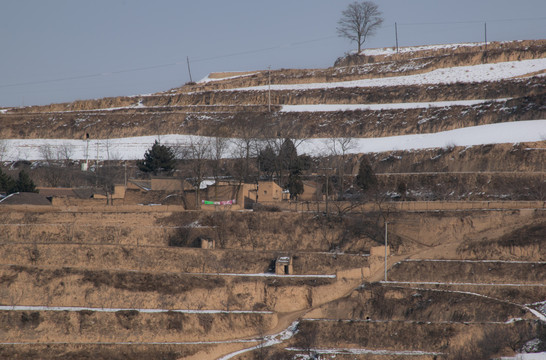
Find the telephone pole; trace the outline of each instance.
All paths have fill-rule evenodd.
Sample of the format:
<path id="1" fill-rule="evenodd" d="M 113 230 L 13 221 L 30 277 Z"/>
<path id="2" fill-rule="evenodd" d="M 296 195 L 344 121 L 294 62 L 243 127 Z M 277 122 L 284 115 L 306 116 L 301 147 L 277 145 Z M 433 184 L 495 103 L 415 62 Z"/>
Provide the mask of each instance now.
<path id="1" fill-rule="evenodd" d="M 271 112 L 271 80 L 270 71 L 271 67 L 269 64 L 268 69 L 268 112 Z"/>
<path id="2" fill-rule="evenodd" d="M 187 62 L 188 70 L 191 84 L 192 83 L 193 83 L 191 72 L 189 58 L 187 55 Z"/>
<path id="3" fill-rule="evenodd" d="M 385 249 L 384 268 L 384 280 L 386 283 L 387 279 L 387 261 L 388 237 L 388 223 L 389 222 L 385 221 Z"/>
<path id="4" fill-rule="evenodd" d="M 398 53 L 399 50 L 398 43 L 397 26 L 397 23 L 395 21 L 395 30 L 396 46 L 396 52 Z"/>

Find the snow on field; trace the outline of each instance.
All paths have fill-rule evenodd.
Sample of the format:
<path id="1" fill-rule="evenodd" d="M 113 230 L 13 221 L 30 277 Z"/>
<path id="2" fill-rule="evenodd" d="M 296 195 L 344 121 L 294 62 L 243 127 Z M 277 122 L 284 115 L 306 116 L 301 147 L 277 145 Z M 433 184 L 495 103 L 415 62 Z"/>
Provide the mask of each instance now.
<path id="1" fill-rule="evenodd" d="M 271 90 L 302 90 L 365 87 L 398 86 L 404 86 L 428 84 L 447 84 L 459 82 L 465 83 L 495 81 L 521 76 L 546 69 L 546 58 L 539 59 L 505 62 L 493 64 L 485 64 L 437 69 L 426 73 L 413 75 L 358 80 L 341 82 L 311 83 L 305 84 L 271 85 Z M 222 90 L 217 91 L 252 91 L 250 90 L 263 91 L 268 90 L 268 85 L 259 86 Z"/>
<path id="2" fill-rule="evenodd" d="M 336 275 L 284 275 L 286 274 L 280 275 L 272 273 L 189 273 L 187 274 L 198 275 L 223 276 L 244 277 L 268 277 L 291 278 L 336 278 Z"/>
<path id="3" fill-rule="evenodd" d="M 173 312 L 189 314 L 271 314 L 274 312 L 268 311 L 254 311 L 234 310 L 230 311 L 224 310 L 199 310 L 177 309 L 151 309 L 129 308 L 104 308 L 82 307 L 60 307 L 38 306 L 0 306 L 0 311 L 67 311 L 74 312 L 85 311 L 106 312 L 129 311 L 137 311 L 143 313 L 156 313 Z"/>
<path id="4" fill-rule="evenodd" d="M 260 72 L 253 72 L 255 73 L 250 73 L 232 76 L 228 77 L 216 78 L 209 78 L 210 74 L 209 74 L 204 78 L 198 81 L 197 83 L 200 84 L 217 81 L 234 79 L 244 77 L 248 77 L 253 75 L 260 74 Z"/>
<path id="5" fill-rule="evenodd" d="M 375 111 L 397 109 L 416 109 L 434 107 L 471 106 L 481 104 L 488 102 L 503 102 L 510 99 L 505 98 L 500 99 L 478 100 L 448 101 L 431 102 L 409 103 L 399 103 L 377 104 L 328 104 L 306 105 L 283 105 L 280 112 L 325 112 L 344 111 L 367 110 Z"/>
<path id="6" fill-rule="evenodd" d="M 272 346 L 283 342 L 289 339 L 294 336 L 297 331 L 297 327 L 299 323 L 298 321 L 294 321 L 288 328 L 277 334 L 264 336 L 262 343 L 256 346 L 234 352 L 222 357 L 218 360 L 227 360 L 237 356 L 243 353 L 255 350 L 255 349 Z"/>
<path id="7" fill-rule="evenodd" d="M 441 50 L 445 49 L 454 50 L 464 47 L 472 47 L 483 46 L 483 43 L 460 43 L 456 44 L 449 44 L 427 45 L 418 46 L 402 47 L 398 47 L 398 53 L 409 53 L 418 51 Z M 387 48 L 382 48 L 366 49 L 361 51 L 360 55 L 372 56 L 387 55 L 392 55 L 397 53 L 396 48 L 392 47 Z"/>
<path id="8" fill-rule="evenodd" d="M 402 263 L 403 262 L 441 262 L 472 263 L 496 263 L 519 264 L 546 264 L 546 261 L 528 261 L 506 260 L 472 260 L 450 259 L 405 259 L 393 265 L 394 266 Z"/>
<path id="9" fill-rule="evenodd" d="M 502 357 L 499 359 L 504 360 L 546 360 L 546 352 L 541 352 L 539 353 L 528 353 L 518 354 L 514 357 Z"/>
<path id="10" fill-rule="evenodd" d="M 483 283 L 461 282 L 450 282 L 428 281 L 381 281 L 381 283 L 390 284 L 395 284 L 418 285 L 439 285 L 462 286 L 495 286 L 518 287 L 546 287 L 546 284 L 540 283 L 531 284 L 517 283 Z"/>
<path id="11" fill-rule="evenodd" d="M 289 347 L 284 350 L 295 352 L 312 353 L 320 355 L 361 355 L 365 354 L 374 355 L 405 356 L 436 356 L 443 355 L 443 353 L 433 352 L 420 351 L 416 350 L 389 350 L 373 349 L 351 348 L 335 348 L 329 349 L 315 348 L 309 349 L 299 348 L 295 348 Z M 311 359 L 308 357 L 298 357 L 301 359 Z"/>
<path id="12" fill-rule="evenodd" d="M 70 344 L 75 345 L 144 345 L 207 345 L 222 344 L 245 343 L 255 343 L 259 341 L 259 339 L 242 339 L 238 340 L 228 340 L 206 341 L 167 342 L 157 342 L 143 341 L 135 342 L 137 341 L 125 342 L 121 341 L 117 342 L 112 341 L 80 342 L 75 342 L 71 341 Z M 37 344 L 36 341 L 28 341 L 24 342 L 0 342 L 0 345 L 22 345 Z M 66 342 L 56 341 L 45 341 L 47 342 L 40 341 L 39 344 L 44 345 L 56 345 L 61 344 L 65 346 Z"/>
<path id="13" fill-rule="evenodd" d="M 413 150 L 433 148 L 442 148 L 454 146 L 470 146 L 486 144 L 530 142 L 546 140 L 546 120 L 530 120 L 525 121 L 502 123 L 463 128 L 435 133 L 406 135 L 377 138 L 353 138 L 350 149 L 347 153 L 362 153 L 381 152 L 399 150 Z M 5 153 L 0 155 L 0 161 L 35 160 L 44 160 L 46 154 L 56 154 L 65 153 L 68 148 L 71 160 L 86 160 L 86 140 L 52 139 L 8 139 L 0 141 L 7 149 Z M 90 140 L 87 153 L 90 160 L 135 160 L 142 159 L 146 150 L 157 140 L 158 136 L 145 136 L 102 140 Z M 303 140 L 297 149 L 300 154 L 305 153 L 311 155 L 322 155 L 328 152 L 327 142 L 332 139 L 318 138 Z M 190 142 L 207 141 L 213 141 L 209 138 L 187 135 L 165 135 L 160 137 L 160 142 L 167 145 L 178 146 L 187 146 Z M 238 139 L 232 139 L 224 156 L 228 157 L 234 153 Z"/>

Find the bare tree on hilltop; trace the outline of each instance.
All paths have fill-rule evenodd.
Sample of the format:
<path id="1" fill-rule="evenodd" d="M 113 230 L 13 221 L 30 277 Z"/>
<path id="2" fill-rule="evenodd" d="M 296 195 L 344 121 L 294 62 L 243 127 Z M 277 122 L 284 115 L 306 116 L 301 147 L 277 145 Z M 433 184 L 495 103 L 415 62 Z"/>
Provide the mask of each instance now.
<path id="1" fill-rule="evenodd" d="M 363 2 L 356 2 L 352 3 L 342 12 L 342 16 L 338 22 L 337 33 L 338 31 L 339 36 L 347 38 L 352 41 L 355 41 L 358 45 L 358 53 L 359 53 L 368 36 L 374 35 L 376 29 L 382 24 L 383 19 L 377 5 L 370 1 L 365 1 Z"/>

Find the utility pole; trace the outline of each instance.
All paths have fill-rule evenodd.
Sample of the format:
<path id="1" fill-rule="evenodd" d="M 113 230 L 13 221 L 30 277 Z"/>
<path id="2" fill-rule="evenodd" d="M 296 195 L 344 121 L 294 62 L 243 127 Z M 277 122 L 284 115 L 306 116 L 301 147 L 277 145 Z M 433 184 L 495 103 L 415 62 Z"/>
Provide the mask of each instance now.
<path id="1" fill-rule="evenodd" d="M 187 62 L 188 70 L 191 84 L 192 83 L 193 83 L 191 72 L 189 58 L 187 55 Z"/>
<path id="2" fill-rule="evenodd" d="M 386 283 L 387 279 L 387 252 L 388 246 L 388 223 L 389 222 L 385 221 L 385 249 L 384 268 L 384 280 Z"/>
<path id="3" fill-rule="evenodd" d="M 397 53 L 399 52 L 398 41 L 397 28 L 397 24 L 395 21 L 395 30 L 396 46 L 396 51 Z"/>
<path id="4" fill-rule="evenodd" d="M 86 144 L 85 159 L 86 157 L 85 166 L 85 171 L 88 171 L 89 167 L 89 135 L 90 134 L 86 133 Z"/>
<path id="5" fill-rule="evenodd" d="M 268 66 L 268 112 L 271 112 L 271 79 L 270 72 L 271 66 Z"/>
<path id="6" fill-rule="evenodd" d="M 485 45 L 485 50 L 487 53 L 487 25 L 485 21 L 484 25 L 484 29 Z"/>
<path id="7" fill-rule="evenodd" d="M 328 181 L 329 175 L 330 174 L 326 173 L 326 199 L 325 206 L 326 214 L 327 218 L 329 218 L 328 205 L 329 197 L 329 193 L 328 189 L 329 185 L 329 179 Z"/>

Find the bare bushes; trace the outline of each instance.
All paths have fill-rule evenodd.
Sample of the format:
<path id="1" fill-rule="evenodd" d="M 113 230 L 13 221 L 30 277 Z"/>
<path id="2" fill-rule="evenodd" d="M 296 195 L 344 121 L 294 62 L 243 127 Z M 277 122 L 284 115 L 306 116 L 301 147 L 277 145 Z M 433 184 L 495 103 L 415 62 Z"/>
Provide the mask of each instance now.
<path id="1" fill-rule="evenodd" d="M 485 241 L 468 241 L 462 244 L 457 250 L 458 253 L 466 257 L 470 256 L 474 258 L 488 258 L 509 259 L 544 260 L 544 254 L 546 254 L 546 239 L 544 235 L 546 232 L 546 222 L 536 224 L 519 228 L 508 234 L 496 239 Z"/>
<path id="2" fill-rule="evenodd" d="M 492 325 L 486 326 L 481 337 L 473 337 L 462 346 L 456 347 L 449 352 L 448 360 L 484 359 L 490 359 L 501 354 L 502 352 L 507 351 L 516 352 L 523 347 L 524 344 L 535 337 L 537 329 L 534 328 L 532 324 L 521 322 L 513 326 L 501 325 Z"/>

